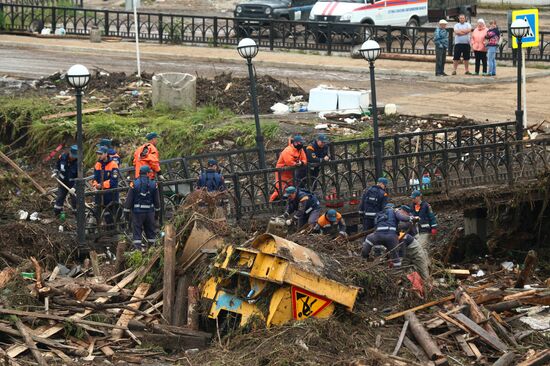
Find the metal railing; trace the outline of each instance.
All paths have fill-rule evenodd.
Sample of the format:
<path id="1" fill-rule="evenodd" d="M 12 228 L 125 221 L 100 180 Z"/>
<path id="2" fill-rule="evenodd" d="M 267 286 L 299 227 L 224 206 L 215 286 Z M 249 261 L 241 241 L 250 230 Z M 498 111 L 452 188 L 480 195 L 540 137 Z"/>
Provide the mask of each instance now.
<path id="1" fill-rule="evenodd" d="M 138 11 L 140 39 L 166 43 L 207 44 L 213 46 L 237 46 L 239 38 L 250 37 L 255 39 L 259 46 L 271 49 L 289 49 L 328 52 L 348 52 L 367 39 L 376 39 L 386 53 L 425 55 L 435 55 L 433 39 L 434 27 L 410 27 L 378 26 L 340 23 L 278 20 L 263 20 L 208 16 L 201 16 Z M 46 24 L 51 24 L 53 29 L 63 27 L 67 34 L 83 35 L 89 34 L 91 27 L 95 25 L 102 29 L 105 36 L 110 36 L 133 39 L 136 31 L 132 12 L 113 10 L 87 9 L 47 6 L 11 4 L 0 2 L 1 25 L 5 31 L 27 31 L 32 20 L 40 20 Z M 526 60 L 531 61 L 550 61 L 550 32 L 540 31 L 540 46 L 527 49 Z M 507 30 L 502 30 L 503 41 L 497 54 L 498 60 L 512 60 L 515 54 L 508 45 Z M 453 30 L 449 29 L 449 45 L 453 43 Z M 449 54 L 453 53 L 450 47 Z"/>
<path id="2" fill-rule="evenodd" d="M 459 188 L 471 188 L 496 184 L 506 184 L 512 186 L 517 183 L 535 179 L 542 174 L 550 173 L 550 139 L 532 141 L 493 143 L 482 145 L 472 145 L 429 151 L 415 152 L 384 156 L 383 161 L 384 174 L 389 180 L 389 194 L 394 197 L 407 195 L 414 189 L 423 189 L 426 195 L 447 194 Z M 306 188 L 314 192 L 325 206 L 340 207 L 357 205 L 364 189 L 375 181 L 374 164 L 373 156 L 359 157 L 335 160 L 318 165 L 318 173 L 307 167 L 299 168 L 270 169 L 236 172 L 225 176 L 229 198 L 226 207 L 228 217 L 238 220 L 254 218 L 259 215 L 281 213 L 283 208 L 283 201 L 270 202 L 270 197 L 274 190 L 282 191 L 288 185 L 295 185 Z M 94 237 L 122 231 L 127 226 L 119 203 L 104 207 L 98 207 L 88 212 L 87 231 L 90 237 Z M 196 177 L 185 179 L 174 179 L 159 183 L 163 192 L 162 207 L 162 218 L 170 218 L 187 193 L 195 189 Z M 116 188 L 123 196 L 127 188 Z M 95 198 L 98 193 L 90 192 L 86 195 Z M 110 217 L 108 222 L 104 220 L 106 216 Z"/>
<path id="3" fill-rule="evenodd" d="M 2 0 L 2 3 L 6 4 L 21 5 L 49 6 L 60 7 L 76 7 L 83 8 L 83 0 Z"/>

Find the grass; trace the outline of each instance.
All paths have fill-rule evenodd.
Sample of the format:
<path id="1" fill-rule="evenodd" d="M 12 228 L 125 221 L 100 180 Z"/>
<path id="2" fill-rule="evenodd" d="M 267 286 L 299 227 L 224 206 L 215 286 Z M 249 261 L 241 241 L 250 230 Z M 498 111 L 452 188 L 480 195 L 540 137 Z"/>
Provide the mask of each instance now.
<path id="1" fill-rule="evenodd" d="M 106 112 L 83 116 L 84 148 L 85 164 L 91 165 L 95 159 L 95 145 L 99 139 L 106 137 L 113 139 L 121 148 L 124 162 L 130 163 L 134 149 L 144 142 L 144 136 L 152 130 L 161 135 L 158 146 L 162 159 L 187 156 L 212 150 L 211 144 L 217 141 L 227 140 L 234 143 L 234 148 L 244 148 L 253 147 L 255 143 L 255 126 L 253 121 L 236 118 L 233 113 L 213 106 L 202 107 L 195 110 L 172 111 L 165 107 L 160 107 L 138 111 L 126 117 Z M 39 156 L 50 151 L 60 144 L 72 145 L 75 140 L 76 122 L 74 117 L 42 121 L 41 116 L 62 112 L 68 109 L 54 106 L 46 99 L 38 98 L 18 98 L 0 97 L 0 143 L 6 144 L 26 134 L 25 146 L 20 153 Z M 261 124 L 264 135 L 268 141 L 278 134 L 278 123 L 266 121 Z"/>

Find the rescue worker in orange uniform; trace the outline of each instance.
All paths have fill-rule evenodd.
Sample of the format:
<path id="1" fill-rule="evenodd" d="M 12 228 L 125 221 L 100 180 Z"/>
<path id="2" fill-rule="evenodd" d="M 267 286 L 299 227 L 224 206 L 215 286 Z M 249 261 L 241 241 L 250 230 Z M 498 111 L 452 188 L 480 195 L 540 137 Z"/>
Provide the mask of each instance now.
<path id="1" fill-rule="evenodd" d="M 329 209 L 324 215 L 320 216 L 313 230 L 313 232 L 331 236 L 331 237 L 335 237 L 338 235 L 343 237 L 347 237 L 346 226 L 344 219 L 340 213 L 333 209 Z"/>
<path id="2" fill-rule="evenodd" d="M 94 178 L 91 185 L 98 191 L 114 189 L 118 187 L 119 169 L 118 164 L 108 156 L 108 148 L 102 145 L 96 152 L 98 156 L 98 160 L 94 167 Z M 96 204 L 99 210 L 102 210 L 113 202 L 118 204 L 119 198 L 118 190 L 105 193 L 98 193 L 95 197 Z M 109 208 L 104 214 L 105 220 L 107 224 L 113 224 L 113 219 Z"/>
<path id="3" fill-rule="evenodd" d="M 141 146 L 135 151 L 133 163 L 135 167 L 135 176 L 137 179 L 140 175 L 140 168 L 145 165 L 149 166 L 151 170 L 148 175 L 150 179 L 164 180 L 160 166 L 160 158 L 159 153 L 156 147 L 158 140 L 159 135 L 155 132 L 151 132 L 146 135 L 146 138 L 148 142 Z"/>
<path id="4" fill-rule="evenodd" d="M 307 157 L 304 148 L 304 140 L 301 135 L 297 135 L 289 141 L 288 146 L 282 151 L 276 164 L 276 168 L 295 167 L 300 167 L 304 168 L 307 164 Z M 291 170 L 283 171 L 275 173 L 276 180 L 275 181 L 275 189 L 270 198 L 270 202 L 277 200 L 279 197 L 279 192 L 280 190 L 283 194 L 287 186 L 300 186 L 300 179 L 305 174 L 299 169 L 295 171 Z M 296 174 L 296 183 L 294 180 L 294 174 Z"/>

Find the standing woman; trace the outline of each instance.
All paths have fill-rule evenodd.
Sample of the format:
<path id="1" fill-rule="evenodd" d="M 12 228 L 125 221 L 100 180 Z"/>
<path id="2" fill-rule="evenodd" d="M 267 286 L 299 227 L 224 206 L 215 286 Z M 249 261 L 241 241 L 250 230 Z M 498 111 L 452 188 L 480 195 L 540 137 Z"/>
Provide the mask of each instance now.
<path id="1" fill-rule="evenodd" d="M 500 31 L 497 25 L 496 19 L 490 22 L 489 31 L 488 29 L 486 37 L 488 40 L 487 47 L 488 53 L 487 51 L 488 65 L 488 76 L 496 76 L 496 56 L 498 49 L 500 41 Z"/>
<path id="2" fill-rule="evenodd" d="M 477 26 L 472 33 L 471 40 L 471 46 L 474 51 L 475 59 L 475 75 L 479 75 L 480 63 L 482 63 L 483 67 L 483 71 L 482 75 L 487 76 L 487 49 L 485 45 L 486 38 L 488 30 L 483 19 L 478 19 Z"/>

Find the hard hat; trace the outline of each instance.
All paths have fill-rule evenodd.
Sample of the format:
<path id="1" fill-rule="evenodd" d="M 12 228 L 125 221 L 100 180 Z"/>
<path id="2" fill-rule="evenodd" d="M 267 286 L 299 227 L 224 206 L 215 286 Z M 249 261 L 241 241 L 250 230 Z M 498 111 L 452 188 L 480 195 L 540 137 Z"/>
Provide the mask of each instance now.
<path id="1" fill-rule="evenodd" d="M 401 205 L 400 208 L 401 209 L 407 212 L 407 213 L 411 213 L 412 210 L 411 209 L 408 205 Z"/>
<path id="2" fill-rule="evenodd" d="M 392 203 L 387 203 L 384 208 L 388 209 L 389 208 L 393 208 L 396 206 Z"/>
<path id="3" fill-rule="evenodd" d="M 105 146 L 101 146 L 97 149 L 96 153 L 99 154 L 107 154 L 108 152 L 108 148 Z"/>
<path id="4" fill-rule="evenodd" d="M 111 148 L 109 148 L 107 153 L 109 154 L 107 155 L 114 155 L 116 154 L 116 150 Z"/>
<path id="5" fill-rule="evenodd" d="M 140 175 L 148 174 L 151 170 L 149 166 L 145 165 L 143 166 L 141 166 L 139 171 L 140 173 Z"/>
<path id="6" fill-rule="evenodd" d="M 214 159 L 209 159 L 207 163 L 209 165 L 207 166 L 212 166 L 217 165 L 217 161 Z"/>
<path id="7" fill-rule="evenodd" d="M 296 143 L 303 143 L 304 141 L 303 137 L 300 135 L 295 135 L 293 138 L 293 142 Z"/>
<path id="8" fill-rule="evenodd" d="M 286 188 L 283 197 L 286 198 L 292 194 L 296 193 L 297 191 L 297 190 L 294 186 L 290 186 Z"/>
<path id="9" fill-rule="evenodd" d="M 380 183 L 385 184 L 383 185 L 388 186 L 389 181 L 388 180 L 387 178 L 381 177 L 379 178 L 378 178 L 377 182 Z"/>
<path id="10" fill-rule="evenodd" d="M 329 138 L 324 134 L 320 134 L 317 136 L 317 140 L 318 140 L 324 143 L 329 143 Z"/>
<path id="11" fill-rule="evenodd" d="M 106 138 L 102 138 L 98 144 L 95 146 L 100 147 L 102 146 L 111 147 L 112 141 L 110 139 Z"/>
<path id="12" fill-rule="evenodd" d="M 70 149 L 69 153 L 72 158 L 77 158 L 78 156 L 78 146 L 76 145 L 72 145 L 70 148 Z"/>
<path id="13" fill-rule="evenodd" d="M 411 195 L 411 198 L 415 199 L 413 198 L 421 197 L 422 195 L 421 191 L 419 190 L 414 190 Z"/>
<path id="14" fill-rule="evenodd" d="M 332 222 L 336 222 L 337 218 L 337 214 L 336 210 L 332 209 L 330 209 L 326 212 L 326 216 L 328 220 L 328 221 Z"/>
<path id="15" fill-rule="evenodd" d="M 155 132 L 151 132 L 146 135 L 146 139 L 149 141 L 155 138 L 159 137 L 159 135 Z"/>

